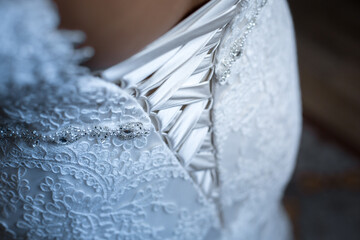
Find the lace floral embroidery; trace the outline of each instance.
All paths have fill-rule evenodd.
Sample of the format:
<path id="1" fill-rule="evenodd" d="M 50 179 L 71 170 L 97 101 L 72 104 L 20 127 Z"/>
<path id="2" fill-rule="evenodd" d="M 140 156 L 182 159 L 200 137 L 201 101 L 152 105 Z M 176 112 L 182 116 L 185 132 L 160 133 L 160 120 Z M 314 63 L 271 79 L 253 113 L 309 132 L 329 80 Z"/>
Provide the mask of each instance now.
<path id="1" fill-rule="evenodd" d="M 137 135 L 135 125 L 135 136 L 124 140 L 114 136 L 108 137 L 106 141 L 88 134 L 69 144 L 56 144 L 42 141 L 34 148 L 20 138 L 0 138 L 0 236 L 7 235 L 11 238 L 20 239 L 167 239 L 202 239 L 216 218 L 214 204 L 207 200 L 155 131 L 148 116 L 134 98 L 112 84 L 107 83 L 78 70 L 78 66 L 71 59 L 75 57 L 69 39 L 63 37 L 56 29 L 56 14 L 51 7 L 51 1 L 4 0 L 0 2 L 0 15 L 8 20 L 0 22 L 0 30 L 10 33 L 0 37 L 0 59 L 7 59 L 0 62 L 1 81 L 5 83 L 5 95 L 1 95 L 0 121 L 2 125 L 13 126 L 20 122 L 40 135 L 60 132 L 67 126 L 74 126 L 84 130 L 88 126 L 123 126 L 129 123 L 142 123 L 148 133 Z M 179 193 L 186 193 L 186 198 L 179 198 Z M 6 52 L 7 48 L 18 53 Z M 16 93 L 21 90 L 21 95 Z"/>

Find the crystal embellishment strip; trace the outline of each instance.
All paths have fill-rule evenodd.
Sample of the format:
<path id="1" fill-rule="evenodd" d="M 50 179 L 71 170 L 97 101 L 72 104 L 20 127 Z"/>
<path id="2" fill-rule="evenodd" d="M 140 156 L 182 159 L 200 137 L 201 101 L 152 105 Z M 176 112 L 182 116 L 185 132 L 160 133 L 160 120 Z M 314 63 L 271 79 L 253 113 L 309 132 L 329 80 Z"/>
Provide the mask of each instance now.
<path id="1" fill-rule="evenodd" d="M 54 133 L 44 134 L 40 133 L 35 130 L 29 130 L 24 127 L 21 128 L 24 130 L 17 130 L 17 128 L 7 127 L 0 127 L 0 139 L 12 138 L 15 139 L 21 139 L 23 140 L 32 146 L 35 147 L 41 143 L 39 142 L 44 142 L 58 144 L 69 144 L 87 136 L 93 137 L 98 139 L 102 142 L 104 142 L 109 138 L 113 136 L 118 138 L 122 140 L 129 140 L 143 136 L 149 135 L 150 131 L 149 129 L 145 128 L 141 122 L 130 122 L 123 124 L 119 125 L 116 127 L 112 128 L 105 126 L 94 126 L 86 128 L 82 128 L 73 126 L 69 126 L 61 130 Z"/>
<path id="2" fill-rule="evenodd" d="M 252 30 L 256 25 L 257 19 L 260 12 L 262 8 L 266 5 L 267 1 L 268 0 L 264 0 L 257 6 L 256 6 L 253 14 L 248 22 L 245 26 L 245 30 L 240 38 L 235 41 L 232 45 L 230 49 L 230 52 L 227 57 L 222 60 L 221 61 L 221 65 L 222 64 L 224 68 L 218 79 L 219 84 L 224 85 L 227 81 L 227 80 L 231 73 L 231 68 L 234 62 L 236 61 L 242 56 L 247 39 Z M 241 1 L 240 4 L 240 9 L 245 9 L 249 7 L 249 1 Z"/>

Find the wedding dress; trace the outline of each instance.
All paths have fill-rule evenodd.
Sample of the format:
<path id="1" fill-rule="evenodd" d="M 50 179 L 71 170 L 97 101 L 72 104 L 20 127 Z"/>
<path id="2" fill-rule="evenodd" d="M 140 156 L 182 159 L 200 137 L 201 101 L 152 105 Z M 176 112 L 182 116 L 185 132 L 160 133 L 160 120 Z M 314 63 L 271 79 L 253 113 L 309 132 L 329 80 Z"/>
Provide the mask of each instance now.
<path id="1" fill-rule="evenodd" d="M 209 239 L 280 240 L 291 239 L 291 231 L 280 203 L 283 190 L 292 172 L 297 151 L 301 122 L 299 91 L 293 27 L 285 0 L 211 0 L 164 35 L 124 62 L 96 73 L 79 66 L 79 62 L 89 55 L 89 48 L 74 50 L 74 44 L 82 41 L 83 36 L 80 32 L 57 30 L 58 16 L 53 3 L 47 0 L 1 0 L 0 5 L 0 82 L 0 239 Z"/>

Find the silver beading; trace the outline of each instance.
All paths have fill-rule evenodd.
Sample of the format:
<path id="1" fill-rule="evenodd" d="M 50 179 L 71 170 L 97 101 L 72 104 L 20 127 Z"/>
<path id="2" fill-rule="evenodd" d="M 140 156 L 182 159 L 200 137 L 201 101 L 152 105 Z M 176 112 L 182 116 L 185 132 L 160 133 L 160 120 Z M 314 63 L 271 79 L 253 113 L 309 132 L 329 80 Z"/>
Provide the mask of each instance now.
<path id="1" fill-rule="evenodd" d="M 86 128 L 82 128 L 73 126 L 69 126 L 56 132 L 52 133 L 42 134 L 35 130 L 29 130 L 23 127 L 22 126 L 22 130 L 18 130 L 18 128 L 14 127 L 0 127 L 0 139 L 10 138 L 21 139 L 28 143 L 33 147 L 35 147 L 41 143 L 39 142 L 44 142 L 58 144 L 69 144 L 74 142 L 84 137 L 88 136 L 93 137 L 99 139 L 102 143 L 106 141 L 110 137 L 114 136 L 122 140 L 130 140 L 141 136 L 145 136 L 149 135 L 150 131 L 149 129 L 145 128 L 141 122 L 130 122 L 123 124 L 119 125 L 116 127 L 112 128 L 105 126 L 94 126 Z"/>
<path id="2" fill-rule="evenodd" d="M 230 52 L 228 56 L 221 61 L 221 63 L 224 67 L 224 69 L 220 76 L 219 80 L 218 81 L 221 85 L 225 84 L 227 82 L 227 78 L 230 76 L 231 72 L 231 68 L 234 62 L 240 58 L 242 56 L 248 35 L 249 35 L 254 27 L 255 27 L 258 16 L 261 10 L 265 5 L 267 2 L 267 0 L 263 0 L 260 4 L 261 5 L 257 6 L 249 22 L 247 23 L 246 28 L 242 36 L 233 43 L 230 49 Z M 249 3 L 248 1 L 241 1 L 240 4 L 241 4 L 241 8 L 246 8 Z"/>

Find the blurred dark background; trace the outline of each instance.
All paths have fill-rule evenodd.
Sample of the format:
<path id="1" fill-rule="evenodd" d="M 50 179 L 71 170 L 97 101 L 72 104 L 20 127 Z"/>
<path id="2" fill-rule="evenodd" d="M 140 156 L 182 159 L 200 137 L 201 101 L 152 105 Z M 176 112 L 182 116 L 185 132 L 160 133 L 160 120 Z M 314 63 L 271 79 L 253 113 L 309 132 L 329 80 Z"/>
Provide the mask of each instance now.
<path id="1" fill-rule="evenodd" d="M 288 0 L 293 16 L 297 38 L 300 76 L 301 82 L 304 118 L 304 128 L 297 165 L 292 179 L 286 191 L 284 202 L 293 224 L 296 240 L 360 240 L 360 234 L 360 0 Z"/>

